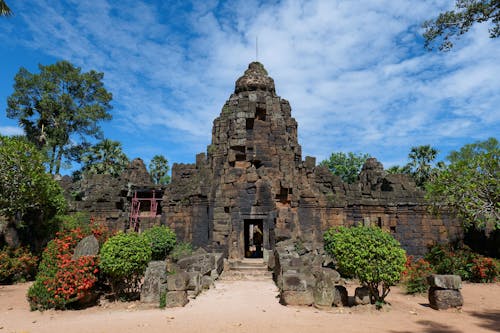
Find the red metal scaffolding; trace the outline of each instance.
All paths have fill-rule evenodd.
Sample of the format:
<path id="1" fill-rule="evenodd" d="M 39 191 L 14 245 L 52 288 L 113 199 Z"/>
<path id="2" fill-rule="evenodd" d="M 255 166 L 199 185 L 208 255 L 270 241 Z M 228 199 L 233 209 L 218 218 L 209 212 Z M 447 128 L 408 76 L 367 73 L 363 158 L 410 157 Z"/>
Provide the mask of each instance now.
<path id="1" fill-rule="evenodd" d="M 158 201 L 162 200 L 162 198 L 156 198 L 156 190 L 152 190 L 152 197 L 138 197 L 137 192 L 139 191 L 135 191 L 131 203 L 131 209 L 129 219 L 129 227 L 135 231 L 139 231 L 139 227 L 140 217 L 152 217 L 152 218 L 156 217 L 158 204 Z M 141 215 L 141 202 L 149 202 L 150 205 L 149 216 Z"/>

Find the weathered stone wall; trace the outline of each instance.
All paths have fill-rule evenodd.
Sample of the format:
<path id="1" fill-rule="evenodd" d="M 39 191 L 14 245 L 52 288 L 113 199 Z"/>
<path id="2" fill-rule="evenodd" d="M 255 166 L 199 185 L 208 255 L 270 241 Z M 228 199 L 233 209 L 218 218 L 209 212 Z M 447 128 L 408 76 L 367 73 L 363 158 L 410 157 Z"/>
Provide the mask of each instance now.
<path id="1" fill-rule="evenodd" d="M 444 213 L 438 217 L 428 214 L 423 194 L 406 175 L 386 175 L 382 165 L 374 159 L 368 160 L 359 176 L 359 181 L 354 184 L 345 184 L 326 169 L 315 165 L 315 158 L 307 157 L 302 161 L 301 149 L 297 139 L 297 123 L 291 114 L 289 102 L 276 95 L 274 83 L 260 63 L 251 63 L 243 76 L 237 80 L 235 90 L 223 107 L 220 116 L 214 120 L 211 145 L 207 149 L 207 154 L 198 154 L 195 164 L 174 164 L 172 172 L 172 182 L 166 189 L 163 201 L 163 222 L 175 229 L 178 237 L 199 246 L 220 248 L 233 258 L 239 258 L 245 255 L 245 221 L 261 221 L 263 229 L 263 245 L 265 249 L 272 249 L 277 241 L 293 238 L 298 238 L 321 245 L 323 233 L 331 226 L 350 225 L 377 225 L 392 232 L 409 253 L 419 255 L 424 253 L 427 245 L 438 242 L 453 241 L 462 237 L 459 222 Z"/>
<path id="2" fill-rule="evenodd" d="M 70 206 L 70 212 L 87 212 L 97 222 L 107 227 L 112 231 L 125 230 L 129 224 L 130 203 L 135 190 L 140 189 L 157 189 L 158 187 L 154 185 L 150 176 L 142 160 L 138 158 L 133 160 L 126 169 L 119 177 L 115 177 L 105 174 L 86 175 L 80 180 L 76 182 L 72 182 L 69 177 L 63 177 L 60 183 L 65 190 L 65 194 Z M 160 216 L 151 219 L 147 213 L 141 219 L 141 230 L 149 228 L 160 223 Z"/>

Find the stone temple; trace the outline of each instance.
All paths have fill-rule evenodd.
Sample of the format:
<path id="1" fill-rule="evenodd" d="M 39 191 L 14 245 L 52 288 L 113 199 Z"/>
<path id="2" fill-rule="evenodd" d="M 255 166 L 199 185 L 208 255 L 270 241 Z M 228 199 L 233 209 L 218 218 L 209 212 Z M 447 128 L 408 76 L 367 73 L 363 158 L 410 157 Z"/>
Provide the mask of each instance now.
<path id="1" fill-rule="evenodd" d="M 212 141 L 206 152 L 196 155 L 196 164 L 174 164 L 172 170 L 172 182 L 164 190 L 161 205 L 161 221 L 175 230 L 179 239 L 190 242 L 194 245 L 224 252 L 229 258 L 236 259 L 265 254 L 281 240 L 296 239 L 322 247 L 322 234 L 331 226 L 370 225 L 378 226 L 390 232 L 398 239 L 409 254 L 422 255 L 427 251 L 427 246 L 437 243 L 456 241 L 463 237 L 459 221 L 444 212 L 439 215 L 429 214 L 423 193 L 407 175 L 386 174 L 381 163 L 373 158 L 368 159 L 355 184 L 346 184 L 323 167 L 317 166 L 314 157 L 303 157 L 297 137 L 297 121 L 292 117 L 290 103 L 276 94 L 274 82 L 261 63 L 252 62 L 244 74 L 236 82 L 234 92 L 225 103 L 219 116 L 213 122 Z M 256 229 L 261 233 L 262 252 L 253 246 Z"/>

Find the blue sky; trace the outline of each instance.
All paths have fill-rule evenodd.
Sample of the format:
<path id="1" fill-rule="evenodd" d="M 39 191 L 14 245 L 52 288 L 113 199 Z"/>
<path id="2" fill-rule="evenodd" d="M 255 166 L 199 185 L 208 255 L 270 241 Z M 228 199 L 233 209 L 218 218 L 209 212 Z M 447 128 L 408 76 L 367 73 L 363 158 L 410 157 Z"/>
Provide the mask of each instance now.
<path id="1" fill-rule="evenodd" d="M 299 139 L 304 155 L 316 156 L 319 162 L 335 151 L 368 153 L 381 161 L 385 167 L 405 163 L 411 146 L 430 144 L 440 151 L 440 159 L 464 144 L 498 135 L 500 127 L 500 39 L 488 39 L 488 25 L 478 25 L 459 40 L 450 53 L 424 51 L 420 25 L 425 20 L 452 6 L 453 0 L 415 1 L 337 1 L 331 0 L 291 1 L 145 1 L 9 0 L 8 4 L 16 16 L 0 19 L 0 104 L 0 134 L 20 133 L 16 121 L 5 118 L 6 99 L 12 92 L 13 78 L 22 65 L 34 73 L 39 63 L 47 65 L 65 59 L 87 71 L 93 69 L 104 73 L 105 86 L 113 95 L 113 120 L 102 124 L 106 138 L 121 141 L 128 158 L 141 157 L 147 164 L 154 154 L 164 154 L 170 162 L 194 163 L 196 153 L 205 151 L 210 142 L 212 123 L 234 89 L 235 81 L 255 58 L 255 38 L 259 40 L 259 59 L 275 81 L 278 95 L 290 101 L 293 115 L 299 123 Z"/>

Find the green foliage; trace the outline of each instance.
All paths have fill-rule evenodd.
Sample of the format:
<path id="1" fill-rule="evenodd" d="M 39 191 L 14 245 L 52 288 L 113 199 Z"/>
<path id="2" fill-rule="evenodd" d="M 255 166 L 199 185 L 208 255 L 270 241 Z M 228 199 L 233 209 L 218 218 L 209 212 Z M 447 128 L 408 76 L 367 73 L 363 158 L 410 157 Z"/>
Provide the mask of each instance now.
<path id="1" fill-rule="evenodd" d="M 93 224 L 89 232 L 84 232 L 81 228 L 77 228 L 69 230 L 63 230 L 57 233 L 55 238 L 48 243 L 42 255 L 42 258 L 34 284 L 29 288 L 27 296 L 28 301 L 32 310 L 44 310 L 52 308 L 61 309 L 65 309 L 69 306 L 85 298 L 92 293 L 95 285 L 98 280 L 98 259 L 94 256 L 83 256 L 75 260 L 72 257 L 74 249 L 80 240 L 91 234 L 100 239 L 106 234 L 101 226 Z"/>
<path id="2" fill-rule="evenodd" d="M 162 155 L 155 155 L 152 159 L 149 165 L 149 172 L 155 184 L 168 184 L 170 181 L 170 177 L 168 174 L 169 169 L 168 160 Z"/>
<path id="3" fill-rule="evenodd" d="M 332 153 L 328 159 L 321 162 L 320 161 L 320 165 L 326 167 L 335 175 L 340 177 L 343 181 L 348 183 L 352 183 L 356 181 L 359 174 L 363 165 L 370 156 L 367 154 L 356 154 L 351 152 L 347 153 L 339 152 L 335 152 L 337 153 Z"/>
<path id="4" fill-rule="evenodd" d="M 422 293 L 427 292 L 429 287 L 427 277 L 434 273 L 434 269 L 432 267 L 429 262 L 421 258 L 417 260 L 414 260 L 413 256 L 407 256 L 407 260 L 405 265 L 405 269 L 402 273 L 402 281 L 405 287 L 408 294 Z"/>
<path id="5" fill-rule="evenodd" d="M 500 229 L 500 147 L 496 138 L 491 138 L 485 141 L 466 145 L 458 151 L 453 151 L 447 158 L 450 162 L 433 175 L 426 186 L 427 197 L 438 211 L 443 207 L 448 208 L 455 212 L 462 220 L 465 228 L 474 227 L 480 230 L 484 228 L 493 229 Z"/>
<path id="6" fill-rule="evenodd" d="M 167 294 L 166 290 L 162 290 L 160 293 L 159 308 L 164 309 L 166 306 L 166 292 Z"/>
<path id="7" fill-rule="evenodd" d="M 15 249 L 4 247 L 0 252 L 0 284 L 7 284 L 26 281 L 34 278 L 37 266 L 38 258 L 31 253 L 27 248 L 20 247 Z"/>
<path id="8" fill-rule="evenodd" d="M 432 165 L 432 163 L 436 158 L 438 151 L 429 145 L 414 146 L 408 155 L 409 161 L 406 165 L 402 166 L 395 165 L 386 171 L 390 174 L 408 174 L 415 180 L 416 185 L 423 188 L 431 176 L 435 173 L 436 169 Z"/>
<path id="9" fill-rule="evenodd" d="M 190 255 L 194 252 L 193 251 L 192 245 L 188 242 L 181 242 L 176 244 L 170 253 L 170 257 L 175 261 L 177 261 L 182 258 Z"/>
<path id="10" fill-rule="evenodd" d="M 100 267 L 102 271 L 108 278 L 112 288 L 113 292 L 116 296 L 123 296 L 127 297 L 138 290 L 140 280 L 151 258 L 152 254 L 151 246 L 145 238 L 136 233 L 120 233 L 108 239 L 101 248 L 100 255 Z"/>
<path id="11" fill-rule="evenodd" d="M 83 164 L 82 171 L 85 174 L 109 174 L 116 177 L 120 175 L 129 164 L 129 159 L 124 153 L 120 142 L 115 141 L 108 139 L 104 139 L 84 152 L 81 158 Z"/>
<path id="12" fill-rule="evenodd" d="M 46 66 L 39 65 L 40 74 L 32 74 L 26 68 L 21 68 L 15 77 L 14 92 L 8 99 L 7 116 L 12 119 L 18 119 L 20 124 L 29 140 L 34 143 L 40 148 L 46 149 L 49 156 L 49 172 L 58 174 L 60 169 L 63 157 L 69 160 L 83 147 L 87 146 L 86 137 L 101 138 L 103 133 L 98 125 L 98 121 L 111 119 L 110 109 L 112 96 L 104 87 L 102 82 L 103 73 L 92 71 L 82 73 L 81 68 L 75 67 L 67 61 L 60 61 L 55 64 Z M 78 144 L 77 139 L 81 140 Z"/>
<path id="13" fill-rule="evenodd" d="M 388 233 L 376 227 L 340 227 L 329 229 L 324 235 L 324 245 L 326 252 L 335 258 L 340 273 L 345 275 L 356 276 L 361 282 L 369 287 L 371 296 L 372 302 L 383 302 L 390 290 L 390 286 L 394 284 L 400 280 L 401 274 L 405 267 L 406 258 L 405 252 L 401 247 L 398 241 Z M 382 286 L 382 290 L 378 289 Z"/>
<path id="14" fill-rule="evenodd" d="M 174 247 L 176 243 L 176 235 L 171 229 L 166 226 L 155 226 L 143 232 L 142 235 L 147 241 L 151 245 L 152 255 L 152 260 L 164 260 L 170 252 Z"/>
<path id="15" fill-rule="evenodd" d="M 425 39 L 425 48 L 432 49 L 433 44 L 438 41 L 440 51 L 449 51 L 453 46 L 452 39 L 457 38 L 469 31 L 473 24 L 491 21 L 492 26 L 489 30 L 491 38 L 495 38 L 500 36 L 500 5 L 498 0 L 456 0 L 455 9 L 442 13 L 435 19 L 424 22 L 422 27 L 426 30 L 423 35 Z"/>
<path id="16" fill-rule="evenodd" d="M 0 136 L 0 214 L 9 217 L 22 216 L 30 212 L 42 217 L 42 221 L 47 221 L 56 214 L 61 213 L 66 209 L 66 204 L 61 187 L 50 175 L 46 174 L 43 164 L 45 159 L 42 153 L 36 149 L 34 145 L 22 137 L 10 137 Z M 19 218 L 17 222 L 22 224 Z"/>
<path id="17" fill-rule="evenodd" d="M 425 259 L 430 263 L 437 274 L 452 274 L 461 276 L 462 280 L 467 280 L 475 282 L 493 282 L 500 275 L 500 268 L 494 259 L 485 257 L 471 251 L 467 246 L 459 249 L 455 249 L 449 245 L 436 245 L 426 254 Z"/>
<path id="18" fill-rule="evenodd" d="M 11 16 L 12 14 L 12 12 L 8 6 L 5 2 L 4 0 L 0 0 L 0 16 Z"/>

